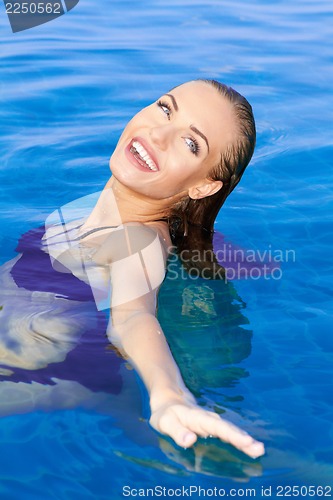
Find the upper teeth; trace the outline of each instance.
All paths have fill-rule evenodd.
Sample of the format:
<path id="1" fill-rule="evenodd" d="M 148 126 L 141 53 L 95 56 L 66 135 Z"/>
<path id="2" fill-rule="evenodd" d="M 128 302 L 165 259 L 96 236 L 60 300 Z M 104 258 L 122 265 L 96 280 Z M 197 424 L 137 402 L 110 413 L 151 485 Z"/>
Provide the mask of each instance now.
<path id="1" fill-rule="evenodd" d="M 143 146 L 137 141 L 133 141 L 133 143 L 132 145 L 136 150 L 139 154 L 143 161 L 146 163 L 150 170 L 154 171 L 158 171 L 158 169 L 157 167 Z"/>

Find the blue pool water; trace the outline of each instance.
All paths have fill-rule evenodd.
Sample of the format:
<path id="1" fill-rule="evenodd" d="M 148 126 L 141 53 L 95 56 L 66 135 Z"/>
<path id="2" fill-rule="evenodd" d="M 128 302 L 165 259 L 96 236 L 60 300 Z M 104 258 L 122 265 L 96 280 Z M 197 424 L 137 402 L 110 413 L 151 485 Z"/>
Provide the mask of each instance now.
<path id="1" fill-rule="evenodd" d="M 78 381 L 54 379 L 54 384 L 0 382 L 0 499 L 123 499 L 123 487 L 150 488 L 160 485 L 166 488 L 235 488 L 241 498 L 250 487 L 262 498 L 261 488 L 272 488 L 271 498 L 279 498 L 279 486 L 303 486 L 302 495 L 314 498 L 333 496 L 333 490 L 310 490 L 306 487 L 333 486 L 332 371 L 333 352 L 332 319 L 332 180 L 333 107 L 332 80 L 333 5 L 331 0 L 260 1 L 193 1 L 181 0 L 134 2 L 81 0 L 74 10 L 53 22 L 12 35 L 4 7 L 0 4 L 1 50 L 0 88 L 1 202 L 1 264 L 13 258 L 20 235 L 43 224 L 49 213 L 65 203 L 101 189 L 108 178 L 108 160 L 123 126 L 134 113 L 169 88 L 194 77 L 217 78 L 242 91 L 253 105 L 259 132 L 256 154 L 241 183 L 219 215 L 216 228 L 229 246 L 280 256 L 278 279 L 241 279 L 226 285 L 220 282 L 192 282 L 185 279 L 175 283 L 166 280 L 161 293 L 160 318 L 187 383 L 202 405 L 222 413 L 266 443 L 267 454 L 255 462 L 214 440 L 200 440 L 193 449 L 182 450 L 148 428 L 147 399 L 133 372 L 123 365 L 120 369 L 128 388 L 118 395 L 91 389 Z M 2 282 L 1 301 L 17 307 L 17 318 L 25 315 L 18 298 Z M 189 295 L 196 306 L 186 313 L 177 305 Z"/>

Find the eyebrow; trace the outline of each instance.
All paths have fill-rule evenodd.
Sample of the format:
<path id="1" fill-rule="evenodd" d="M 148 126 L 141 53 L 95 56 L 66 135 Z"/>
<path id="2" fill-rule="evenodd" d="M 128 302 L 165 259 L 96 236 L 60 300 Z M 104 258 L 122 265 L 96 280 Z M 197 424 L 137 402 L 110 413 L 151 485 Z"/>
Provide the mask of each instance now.
<path id="1" fill-rule="evenodd" d="M 174 111 L 178 111 L 179 107 L 178 109 L 178 105 L 175 98 L 172 94 L 164 94 L 169 97 L 170 97 L 171 100 L 174 108 L 176 110 Z"/>
<path id="2" fill-rule="evenodd" d="M 209 144 L 207 139 L 205 135 L 199 130 L 194 126 L 192 124 L 190 127 L 193 132 L 194 132 L 202 138 L 205 142 L 207 146 L 208 151 L 209 153 Z M 168 96 L 171 100 L 175 111 L 178 111 L 179 109 L 177 102 L 175 98 L 172 94 L 170 94 L 168 93 L 164 95 Z"/>
<path id="3" fill-rule="evenodd" d="M 209 153 L 209 144 L 207 139 L 205 135 L 196 128 L 195 126 L 191 125 L 190 127 L 192 131 L 199 135 L 205 142 L 207 146 L 208 151 Z"/>

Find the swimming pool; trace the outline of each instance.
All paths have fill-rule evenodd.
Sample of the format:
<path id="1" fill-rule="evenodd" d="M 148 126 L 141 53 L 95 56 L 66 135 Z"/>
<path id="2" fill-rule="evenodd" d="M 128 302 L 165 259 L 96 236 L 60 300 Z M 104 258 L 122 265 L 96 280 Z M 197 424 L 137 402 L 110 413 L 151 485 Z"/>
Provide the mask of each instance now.
<path id="1" fill-rule="evenodd" d="M 233 2 L 197 1 L 114 2 L 82 0 L 74 10 L 59 19 L 28 31 L 12 35 L 2 4 L 0 10 L 1 40 L 1 207 L 2 221 L 0 262 L 4 263 L 14 257 L 18 239 L 27 231 L 42 225 L 49 213 L 62 204 L 101 189 L 108 177 L 108 158 L 125 123 L 137 110 L 177 83 L 200 76 L 215 77 L 239 89 L 253 104 L 258 128 L 258 145 L 255 157 L 242 182 L 220 213 L 216 229 L 223 234 L 225 243 L 268 256 L 281 256 L 277 264 L 283 274 L 277 279 L 256 278 L 233 281 L 229 286 L 216 282 L 193 283 L 188 279 L 179 281 L 173 294 L 167 280 L 162 291 L 160 316 L 177 358 L 181 359 L 184 378 L 201 403 L 222 413 L 226 407 L 232 418 L 266 442 L 267 455 L 255 462 L 214 440 L 200 441 L 194 449 L 180 450 L 148 429 L 146 399 L 142 408 L 134 374 L 123 365 L 123 376 L 129 378 L 129 392 L 110 395 L 75 382 L 58 379 L 56 385 L 40 384 L 40 391 L 31 391 L 32 384 L 0 385 L 2 416 L 0 423 L 0 497 L 7 499 L 123 498 L 123 487 L 152 488 L 159 485 L 168 489 L 197 487 L 235 489 L 241 497 L 251 487 L 260 498 L 262 489 L 272 487 L 271 498 L 279 498 L 279 486 L 332 486 L 332 303 L 332 125 L 333 121 L 332 72 L 332 2 L 327 0 Z M 196 294 L 195 308 L 185 313 L 177 308 L 182 298 Z M 322 497 L 321 490 L 302 489 L 302 496 Z"/>

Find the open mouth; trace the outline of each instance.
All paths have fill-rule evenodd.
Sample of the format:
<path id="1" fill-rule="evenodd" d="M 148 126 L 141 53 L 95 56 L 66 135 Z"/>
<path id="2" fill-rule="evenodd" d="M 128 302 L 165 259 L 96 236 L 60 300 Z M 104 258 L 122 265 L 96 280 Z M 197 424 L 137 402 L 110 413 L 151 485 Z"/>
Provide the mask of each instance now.
<path id="1" fill-rule="evenodd" d="M 146 168 L 151 171 L 157 172 L 159 169 L 146 150 L 139 141 L 135 140 L 134 140 L 130 148 L 130 151 L 138 162 L 140 163 L 140 165 Z"/>

